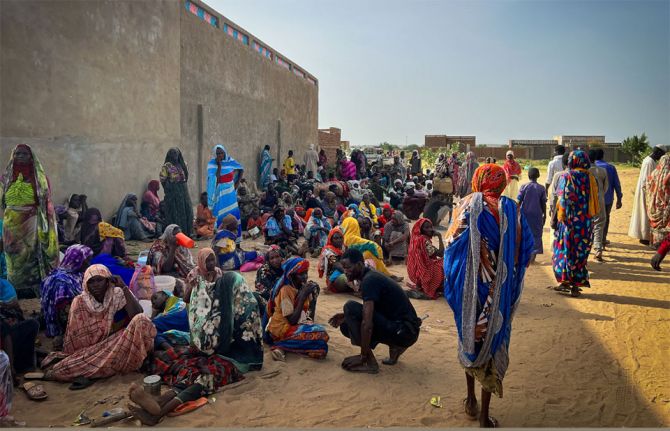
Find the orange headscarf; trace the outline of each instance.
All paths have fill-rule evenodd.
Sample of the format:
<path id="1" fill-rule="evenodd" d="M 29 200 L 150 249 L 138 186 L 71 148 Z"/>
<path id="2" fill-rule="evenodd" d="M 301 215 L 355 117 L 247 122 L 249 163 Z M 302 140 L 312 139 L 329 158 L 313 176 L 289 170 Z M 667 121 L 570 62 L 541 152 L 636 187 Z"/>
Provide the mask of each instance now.
<path id="1" fill-rule="evenodd" d="M 498 201 L 507 184 L 506 172 L 503 168 L 495 164 L 483 164 L 474 172 L 472 182 L 472 192 L 482 192 L 484 200 L 495 217 L 498 219 Z"/>

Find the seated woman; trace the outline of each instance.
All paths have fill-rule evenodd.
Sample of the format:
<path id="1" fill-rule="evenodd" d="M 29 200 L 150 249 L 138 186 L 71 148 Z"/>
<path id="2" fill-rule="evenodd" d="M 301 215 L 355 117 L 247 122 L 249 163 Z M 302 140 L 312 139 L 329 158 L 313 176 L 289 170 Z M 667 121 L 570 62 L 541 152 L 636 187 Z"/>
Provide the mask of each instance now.
<path id="1" fill-rule="evenodd" d="M 200 202 L 196 211 L 196 219 L 194 223 L 194 230 L 198 239 L 209 239 L 213 237 L 215 232 L 215 225 L 216 219 L 208 206 L 208 195 L 206 191 L 200 194 Z"/>
<path id="2" fill-rule="evenodd" d="M 283 352 L 292 352 L 323 360 L 327 354 L 329 337 L 324 327 L 313 323 L 316 307 L 316 301 L 319 291 L 318 285 L 313 282 L 308 282 L 307 275 L 310 263 L 306 260 L 298 257 L 294 257 L 287 260 L 282 266 L 284 274 L 274 287 L 267 308 L 268 319 L 266 340 L 272 343 L 273 357 L 277 359 L 283 359 Z"/>
<path id="3" fill-rule="evenodd" d="M 383 252 L 380 246 L 373 241 L 365 239 L 361 237 L 359 224 L 357 220 L 351 216 L 343 220 L 341 227 L 344 234 L 344 245 L 348 248 L 354 248 L 361 251 L 367 263 L 375 269 L 397 281 L 401 281 L 402 278 L 390 274 L 383 260 Z"/>
<path id="4" fill-rule="evenodd" d="M 275 244 L 286 250 L 292 254 L 296 254 L 298 251 L 296 236 L 292 228 L 292 218 L 285 214 L 283 207 L 277 207 L 273 212 L 273 216 L 268 219 L 264 229 L 265 232 L 266 244 L 271 245 Z"/>
<path id="5" fill-rule="evenodd" d="M 79 241 L 82 211 L 82 204 L 80 195 L 72 193 L 66 203 L 67 207 L 64 215 L 63 226 L 63 238 L 65 244 L 71 244 Z"/>
<path id="6" fill-rule="evenodd" d="M 307 224 L 304 235 L 309 245 L 309 251 L 313 253 L 313 257 L 317 257 L 320 253 L 321 249 L 326 245 L 328 235 L 331 229 L 331 226 L 329 222 L 323 215 L 321 208 L 313 208 L 312 214 Z"/>
<path id="7" fill-rule="evenodd" d="M 143 195 L 142 199 L 142 203 L 146 205 L 147 212 L 143 214 L 149 221 L 153 221 L 155 222 L 159 214 L 161 201 L 158 192 L 160 189 L 160 182 L 157 180 L 150 180 L 147 186 L 147 189 Z"/>
<path id="8" fill-rule="evenodd" d="M 138 370 L 152 349 L 157 330 L 144 314 L 141 306 L 120 277 L 114 276 L 102 265 L 92 265 L 86 271 L 83 278 L 83 292 L 73 299 L 65 337 L 63 352 L 53 352 L 42 362 L 42 368 L 46 369 L 45 379 L 66 382 L 79 378 L 88 379 L 103 378 Z M 126 327 L 115 332 L 113 326 L 117 313 L 123 310 L 130 320 Z"/>
<path id="9" fill-rule="evenodd" d="M 190 342 L 190 329 L 189 325 L 187 304 L 180 298 L 172 293 L 167 291 L 158 291 L 153 294 L 151 298 L 152 308 L 152 322 L 156 328 L 157 334 L 154 340 L 154 350 L 168 350 L 174 346 L 179 345 L 189 346 Z"/>
<path id="10" fill-rule="evenodd" d="M 283 258 L 281 250 L 278 245 L 272 245 L 265 255 L 264 263 L 257 271 L 255 286 L 256 290 L 265 301 L 267 302 L 270 298 L 272 290 L 277 282 L 284 274 L 282 267 Z"/>
<path id="11" fill-rule="evenodd" d="M 275 188 L 274 183 L 269 183 L 266 192 L 262 196 L 259 202 L 260 210 L 263 212 L 270 212 L 276 207 L 279 202 L 279 195 Z"/>
<path id="12" fill-rule="evenodd" d="M 406 221 L 403 213 L 399 211 L 394 211 L 390 221 L 385 224 L 382 243 L 385 254 L 387 265 L 391 265 L 394 259 L 404 261 L 407 255 L 408 244 L 410 233 L 409 223 Z"/>
<path id="13" fill-rule="evenodd" d="M 197 264 L 189 273 L 186 278 L 186 288 L 182 298 L 186 303 L 190 303 L 191 294 L 192 290 L 198 285 L 201 279 L 208 283 L 215 283 L 223 274 L 222 270 L 217 265 L 217 259 L 214 250 L 210 248 L 202 248 L 197 255 Z"/>
<path id="14" fill-rule="evenodd" d="M 81 243 L 89 247 L 96 256 L 100 254 L 108 254 L 115 257 L 126 257 L 125 236 L 123 231 L 112 226 L 111 224 L 104 222 L 100 211 L 96 208 L 90 208 L 82 215 L 81 238 Z"/>
<path id="15" fill-rule="evenodd" d="M 41 308 L 46 326 L 45 330 L 47 337 L 53 338 L 53 349 L 61 350 L 68 319 L 70 306 L 74 298 L 82 293 L 82 286 L 83 272 L 88 268 L 93 252 L 88 246 L 76 244 L 69 247 L 66 251 L 63 259 L 57 268 L 52 271 L 43 281 L 41 285 Z"/>
<path id="16" fill-rule="evenodd" d="M 426 218 L 421 218 L 413 225 L 409 248 L 407 262 L 408 275 L 411 282 L 408 284 L 412 291 L 408 292 L 408 296 L 419 299 L 436 299 L 443 286 L 444 280 L 443 260 L 444 250 L 444 245 L 442 237 L 438 232 L 435 232 L 431 221 Z M 437 237 L 439 242 L 439 249 L 434 247 L 431 240 L 433 237 Z"/>
<path id="17" fill-rule="evenodd" d="M 242 250 L 240 246 L 236 241 L 238 237 L 238 221 L 236 217 L 229 213 L 222 221 L 219 231 L 212 242 L 212 248 L 215 252 L 218 258 L 219 265 L 222 270 L 238 270 L 244 263 L 254 261 L 258 259 L 258 253 L 254 251 L 249 252 Z"/>
<path id="18" fill-rule="evenodd" d="M 155 234 L 155 223 L 153 225 L 140 215 L 137 209 L 138 196 L 130 192 L 123 199 L 117 211 L 114 223 L 114 227 L 121 229 L 124 233 L 125 241 L 133 240 L 144 241 Z"/>
<path id="19" fill-rule="evenodd" d="M 318 269 L 319 277 L 322 278 L 325 274 L 328 291 L 335 293 L 350 293 L 354 291 L 349 283 L 342 267 L 339 261 L 344 251 L 344 236 L 340 227 L 335 227 L 329 232 L 327 243 L 322 250 L 318 263 Z"/>
<path id="20" fill-rule="evenodd" d="M 215 284 L 200 282 L 192 292 L 189 308 L 189 320 L 191 331 L 191 344 L 205 354 L 218 354 L 228 359 L 232 359 L 239 370 L 244 373 L 262 368 L 263 360 L 261 317 L 259 306 L 253 291 L 249 288 L 241 274 L 232 271 L 225 273 Z"/>
<path id="21" fill-rule="evenodd" d="M 371 193 L 365 193 L 358 207 L 359 212 L 363 216 L 371 219 L 373 225 L 377 225 L 378 219 L 375 205 L 371 201 L 372 198 Z"/>
<path id="22" fill-rule="evenodd" d="M 151 246 L 147 260 L 147 264 L 152 266 L 155 275 L 171 275 L 181 279 L 186 278 L 189 273 L 195 266 L 192 256 L 189 250 L 177 243 L 176 235 L 181 232 L 180 226 L 173 224 L 166 227 L 160 238 L 155 241 Z"/>
<path id="23" fill-rule="evenodd" d="M 393 208 L 387 203 L 385 203 L 382 208 L 382 214 L 378 218 L 379 229 L 382 236 L 383 236 L 384 232 L 384 228 L 387 223 L 391 221 L 391 218 L 394 212 Z"/>

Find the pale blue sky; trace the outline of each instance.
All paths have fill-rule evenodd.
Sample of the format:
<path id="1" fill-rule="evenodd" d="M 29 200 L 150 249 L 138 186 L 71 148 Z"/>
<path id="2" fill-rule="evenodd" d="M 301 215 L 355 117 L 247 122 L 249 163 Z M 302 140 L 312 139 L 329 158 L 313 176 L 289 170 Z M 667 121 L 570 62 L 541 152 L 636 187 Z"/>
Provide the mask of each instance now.
<path id="1" fill-rule="evenodd" d="M 319 78 L 319 128 L 338 127 L 353 145 L 371 145 L 386 141 L 396 144 L 423 144 L 424 134 L 476 135 L 478 144 L 503 145 L 510 139 L 548 139 L 557 134 L 604 134 L 610 143 L 645 131 L 653 144 L 670 144 L 670 0 L 646 1 L 534 1 L 336 0 L 205 0 L 212 7 Z"/>

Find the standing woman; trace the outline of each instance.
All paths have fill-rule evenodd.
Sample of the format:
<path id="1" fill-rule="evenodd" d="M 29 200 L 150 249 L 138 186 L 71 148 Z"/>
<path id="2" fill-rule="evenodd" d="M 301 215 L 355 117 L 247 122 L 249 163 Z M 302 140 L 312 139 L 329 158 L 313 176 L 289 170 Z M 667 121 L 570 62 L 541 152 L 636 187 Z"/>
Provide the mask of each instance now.
<path id="1" fill-rule="evenodd" d="M 647 204 L 647 214 L 649 219 L 653 241 L 652 239 L 652 244 L 657 244 L 662 242 L 670 232 L 670 153 L 662 156 L 656 168 L 647 179 L 645 194 L 645 200 Z"/>
<path id="2" fill-rule="evenodd" d="M 55 213 L 51 197 L 51 192 L 48 179 L 41 164 L 28 145 L 21 144 L 14 149 L 2 182 L 3 196 L 0 204 L 4 212 L 3 242 L 7 265 L 8 280 L 15 288 L 19 298 L 34 298 L 40 296 L 40 283 L 58 263 L 59 255 Z"/>
<path id="3" fill-rule="evenodd" d="M 266 144 L 261 154 L 261 158 L 259 172 L 259 188 L 264 191 L 268 185 L 271 181 L 272 165 L 273 160 L 270 153 L 270 146 Z"/>
<path id="4" fill-rule="evenodd" d="M 505 172 L 507 181 L 507 186 L 504 191 L 503 195 L 516 201 L 519 191 L 519 179 L 522 170 L 520 164 L 515 159 L 514 153 L 511 150 L 506 152 L 506 159 L 503 168 Z"/>
<path id="5" fill-rule="evenodd" d="M 188 169 L 181 152 L 178 148 L 171 148 L 166 155 L 165 162 L 160 173 L 160 180 L 164 190 L 164 201 L 165 221 L 166 225 L 177 224 L 186 236 L 191 237 L 193 225 L 193 209 L 187 186 L 188 176 Z"/>
<path id="6" fill-rule="evenodd" d="M 214 152 L 214 156 L 210 161 L 207 168 L 208 175 L 207 190 L 210 207 L 216 220 L 215 229 L 218 229 L 224 217 L 229 214 L 233 215 L 238 221 L 238 240 L 241 240 L 241 216 L 237 201 L 237 194 L 236 190 L 243 173 L 243 167 L 234 159 L 229 156 L 223 145 L 215 145 Z"/>
<path id="7" fill-rule="evenodd" d="M 466 154 L 466 160 L 464 164 L 460 169 L 458 181 L 457 192 L 458 196 L 462 197 L 466 196 L 472 192 L 472 179 L 475 171 L 479 166 L 475 156 L 474 152 L 471 151 Z"/>
<path id="8" fill-rule="evenodd" d="M 581 287 L 590 287 L 587 261 L 591 248 L 593 236 L 593 217 L 599 213 L 598 189 L 595 177 L 588 171 L 590 164 L 589 158 L 584 151 L 578 150 L 571 153 L 568 160 L 568 170 L 561 174 L 556 191 L 558 200 L 552 225 L 556 227 L 552 262 L 556 279 L 560 284 L 553 289 L 560 291 L 569 291 L 573 297 L 580 296 Z"/>

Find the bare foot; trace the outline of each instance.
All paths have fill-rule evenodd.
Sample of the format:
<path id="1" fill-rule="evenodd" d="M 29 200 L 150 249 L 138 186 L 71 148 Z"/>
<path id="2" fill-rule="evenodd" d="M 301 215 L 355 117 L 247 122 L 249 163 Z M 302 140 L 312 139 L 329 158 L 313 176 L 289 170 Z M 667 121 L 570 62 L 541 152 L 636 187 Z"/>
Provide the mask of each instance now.
<path id="1" fill-rule="evenodd" d="M 140 408 L 130 404 L 129 403 L 128 408 L 134 418 L 138 419 L 144 425 L 151 426 L 155 426 L 161 419 L 152 415 Z"/>
<path id="2" fill-rule="evenodd" d="M 155 416 L 159 415 L 161 410 L 160 406 L 156 400 L 150 395 L 144 391 L 144 389 L 135 383 L 132 383 L 129 390 L 129 399 L 135 403 L 151 415 Z"/>
<path id="3" fill-rule="evenodd" d="M 383 360 L 382 361 L 383 364 L 388 365 L 396 365 L 401 354 L 405 352 L 407 348 L 398 347 L 396 346 L 389 346 L 389 357 Z"/>
<path id="4" fill-rule="evenodd" d="M 464 410 L 469 419 L 473 420 L 477 420 L 479 415 L 479 409 L 476 398 L 469 399 L 465 398 L 463 401 Z"/>
<path id="5" fill-rule="evenodd" d="M 499 423 L 498 422 L 494 417 L 490 416 L 486 417 L 488 418 L 480 419 L 480 428 L 495 428 L 499 427 Z"/>

